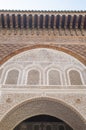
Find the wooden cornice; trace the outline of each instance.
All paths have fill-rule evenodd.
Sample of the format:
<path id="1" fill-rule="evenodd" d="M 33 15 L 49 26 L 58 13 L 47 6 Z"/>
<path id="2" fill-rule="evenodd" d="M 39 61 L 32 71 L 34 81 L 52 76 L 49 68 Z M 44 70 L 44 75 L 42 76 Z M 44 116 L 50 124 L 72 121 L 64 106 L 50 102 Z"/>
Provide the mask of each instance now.
<path id="1" fill-rule="evenodd" d="M 32 28 L 39 29 L 66 29 L 70 30 L 71 29 L 75 30 L 77 29 L 82 30 L 82 29 L 86 30 L 86 11 L 20 11 L 0 10 L 0 28 L 2 29 L 6 28 L 10 29 L 11 28 L 16 29 L 20 28 L 19 29 L 25 28 L 23 29 L 34 29 Z"/>

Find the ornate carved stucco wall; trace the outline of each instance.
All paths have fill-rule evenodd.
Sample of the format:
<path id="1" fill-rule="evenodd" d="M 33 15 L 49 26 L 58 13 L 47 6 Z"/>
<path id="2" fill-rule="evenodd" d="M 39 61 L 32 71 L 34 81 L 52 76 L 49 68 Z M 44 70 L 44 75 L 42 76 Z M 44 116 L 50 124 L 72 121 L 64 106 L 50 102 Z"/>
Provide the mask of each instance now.
<path id="1" fill-rule="evenodd" d="M 9 117 L 9 115 L 11 110 L 14 109 L 15 113 L 15 114 L 19 115 L 15 109 L 17 106 L 20 112 L 21 110 L 20 104 L 24 102 L 29 101 L 36 98 L 40 99 L 41 98 L 45 98 L 45 100 L 46 101 L 41 103 L 46 104 L 47 97 L 60 102 L 61 102 L 69 107 L 69 111 L 71 111 L 75 113 L 71 115 L 71 121 L 69 122 L 65 116 L 65 113 L 64 115 L 64 119 L 62 116 L 61 118 L 76 130 L 80 129 L 79 128 L 84 130 L 86 126 L 85 122 L 86 118 L 85 114 L 86 110 L 85 103 L 86 105 L 85 96 L 85 88 L 86 80 L 84 76 L 86 75 L 85 72 L 86 68 L 84 64 L 83 64 L 75 58 L 68 54 L 61 51 L 53 50 L 55 49 L 43 48 L 36 48 L 26 51 L 25 51 L 13 57 L 2 65 L 1 68 L 2 69 L 1 80 L 1 107 L 0 111 L 1 125 L 2 130 L 7 129 L 13 129 L 15 125 L 17 125 L 18 124 L 14 124 L 14 126 L 6 125 L 8 126 L 3 126 L 4 118 L 6 121 Z M 49 69 L 52 70 L 57 70 L 61 71 L 61 84 L 56 85 L 54 84 L 49 84 L 47 77 L 47 73 Z M 38 70 L 41 74 L 41 81 L 37 85 L 34 83 L 31 85 L 26 83 L 27 79 L 27 72 L 32 69 L 33 70 Z M 81 74 L 82 85 L 80 82 L 75 85 L 71 85 L 68 78 L 68 71 L 73 69 L 74 70 L 78 70 Z M 6 84 L 6 79 L 8 75 L 9 70 L 13 69 L 15 70 L 18 69 L 20 73 L 20 78 L 17 83 L 17 84 L 10 84 L 10 79 L 12 80 L 16 78 L 14 77 L 12 72 L 12 79 L 11 77 Z M 76 118 L 75 115 L 79 116 L 78 122 L 76 123 L 74 120 Z M 45 112 L 48 111 L 48 108 L 44 106 L 44 110 L 45 114 L 49 114 Z M 56 112 L 60 114 L 61 117 L 61 114 L 60 112 L 61 108 L 58 112 L 57 110 L 60 108 L 56 108 Z M 37 116 L 37 112 L 35 111 L 36 107 L 36 106 L 33 105 L 34 111 Z M 63 108 L 63 107 L 62 112 L 64 113 L 68 111 Z M 23 120 L 22 116 L 21 118 L 18 122 L 22 121 Z M 17 115 L 16 117 L 16 122 L 19 117 Z M 39 106 L 38 104 L 38 109 L 43 109 Z M 14 117 L 10 120 L 12 121 L 14 122 Z M 54 79 L 56 78 L 54 73 L 53 74 Z M 26 113 L 24 119 L 27 118 Z M 55 110 L 52 110 L 52 115 Z M 31 112 L 31 108 L 27 108 L 30 110 Z M 23 113 L 21 111 L 21 117 Z M 9 123 L 10 119 L 9 118 L 8 125 Z M 80 121 L 79 125 L 77 124 Z M 52 107 L 52 106 L 53 105 L 49 106 Z M 9 126 L 8 127 L 8 128 L 5 127 Z"/>
<path id="2" fill-rule="evenodd" d="M 85 65 L 86 63 L 86 46 L 85 44 L 86 40 L 86 36 L 68 36 L 59 36 L 57 30 L 53 31 L 51 30 L 50 29 L 48 33 L 48 30 L 30 30 L 26 32 L 25 30 L 3 30 L 5 31 L 1 31 L 0 36 L 0 61 L 1 65 L 3 63 L 12 56 L 19 53 L 19 52 L 23 52 L 22 51 L 34 48 L 41 47 L 53 48 L 59 50 L 61 50 L 70 54 L 82 61 Z M 70 33 L 69 30 L 68 33 Z M 55 31 L 55 36 L 54 34 Z M 2 33 L 3 32 L 5 33 Z"/>
<path id="3" fill-rule="evenodd" d="M 19 123 L 23 120 L 34 115 L 41 114 L 48 114 L 60 118 L 70 125 L 74 130 L 80 130 L 78 129 L 85 130 L 86 128 L 86 73 L 86 37 L 86 33 L 84 29 L 84 35 L 81 35 L 81 31 L 77 29 L 77 34 L 75 30 L 68 31 L 70 30 L 66 30 L 67 36 L 62 28 L 59 32 L 57 29 L 51 30 L 53 29 L 44 29 L 42 30 L 38 29 L 38 30 L 34 29 L 30 30 L 18 29 L 3 29 L 1 30 L 0 31 L 0 126 L 1 130 L 11 130 Z M 50 65 L 50 61 L 53 64 L 54 70 L 58 70 L 58 68 L 62 70 L 61 71 L 65 73 L 66 72 L 64 68 L 69 64 L 69 67 L 80 72 L 80 76 L 83 84 L 71 85 L 69 81 L 70 80 L 66 80 L 69 72 L 62 76 L 62 84 L 56 85 L 50 85 L 48 81 L 43 80 L 37 85 L 27 85 L 25 81 L 24 82 L 25 67 L 29 66 L 27 65 L 33 66 L 39 64 L 37 68 L 35 67 L 38 71 L 41 67 L 40 72 L 41 70 L 41 75 L 46 74 L 47 76 L 47 68 L 44 72 L 46 65 Z M 7 74 L 11 68 L 19 70 L 20 74 L 20 80 L 16 83 L 18 84 L 5 84 Z M 30 57 L 32 58 L 38 55 L 39 55 L 38 63 L 37 64 L 37 59 L 34 58 L 32 62 L 30 61 Z M 48 63 L 44 65 L 43 64 L 44 59 L 47 59 Z M 28 55 L 26 59 L 29 59 L 29 62 L 25 61 L 25 57 L 28 52 Z M 21 61 L 22 61 L 21 64 L 17 62 Z M 48 57 L 51 59 L 48 61 Z M 56 57 L 58 57 L 56 63 Z M 46 79 L 45 75 L 43 79 Z M 40 65 L 39 61 L 41 61 Z M 65 58 L 65 62 L 62 62 L 64 61 Z M 47 54 L 47 56 L 44 55 Z M 68 70 L 68 68 L 65 69 Z M 39 51 L 40 53 L 37 52 Z M 27 73 L 27 68 L 26 70 Z M 22 71 L 23 73 L 20 72 Z M 26 78 L 27 80 L 27 75 Z M 43 75 L 41 78 L 42 79 Z"/>

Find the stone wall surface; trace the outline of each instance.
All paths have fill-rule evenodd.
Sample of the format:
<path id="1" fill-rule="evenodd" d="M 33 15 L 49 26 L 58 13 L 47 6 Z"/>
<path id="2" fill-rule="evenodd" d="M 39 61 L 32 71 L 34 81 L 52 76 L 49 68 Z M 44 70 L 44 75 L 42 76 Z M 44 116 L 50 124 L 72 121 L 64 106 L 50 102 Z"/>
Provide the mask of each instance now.
<path id="1" fill-rule="evenodd" d="M 25 119 L 38 114 L 50 114 L 51 116 L 55 116 L 63 120 L 70 125 L 73 129 L 74 130 L 86 130 L 86 76 L 86 32 L 85 30 L 79 31 L 81 30 L 74 31 L 76 30 L 70 30 L 72 31 L 66 30 L 61 30 L 53 29 L 55 30 L 47 29 L 42 29 L 44 30 L 36 29 L 27 30 L 21 29 L 2 29 L 4 30 L 0 30 L 0 130 L 13 130 L 14 127 L 19 123 Z M 41 48 L 51 49 L 56 51 L 60 51 L 65 53 L 73 57 L 78 61 L 80 62 L 75 62 L 71 65 L 73 69 L 75 65 L 79 66 L 79 70 L 80 68 L 84 78 L 82 78 L 84 82 L 84 84 L 80 85 L 68 85 L 68 80 L 64 85 L 65 80 L 64 78 L 63 85 L 54 86 L 54 85 L 51 86 L 47 85 L 40 85 L 34 86 L 36 85 L 30 86 L 25 84 L 19 81 L 20 82 L 16 85 L 11 85 L 3 84 L 3 82 L 5 78 L 5 76 L 2 77 L 3 81 L 1 80 L 1 76 L 3 73 L 3 71 L 10 62 L 11 65 L 11 58 L 23 53 L 23 52 L 28 51 L 34 49 L 40 49 L 41 51 Z M 26 63 L 22 61 L 23 69 L 26 64 Z M 15 65 L 16 67 L 17 62 L 16 61 Z M 28 104 L 31 102 L 33 104 Z M 50 59 L 51 61 L 51 56 Z M 34 99 L 34 104 L 33 102 Z M 53 102 L 56 101 L 55 103 Z M 62 106 L 60 105 L 63 104 Z M 42 83 L 43 84 L 43 80 Z"/>
<path id="2" fill-rule="evenodd" d="M 66 52 L 71 54 L 72 55 L 73 55 L 80 60 L 85 64 L 86 64 L 86 58 L 85 60 L 86 54 L 86 48 L 85 50 L 86 46 L 85 44 L 86 40 L 86 37 L 84 36 L 58 36 L 58 34 L 54 35 L 53 32 L 54 31 L 50 31 L 50 34 L 52 35 L 47 34 L 49 33 L 47 30 L 42 31 L 38 31 L 39 35 L 37 34 L 37 30 L 33 31 L 30 30 L 26 35 L 25 32 L 26 34 L 25 30 L 23 35 L 23 33 L 21 34 L 22 31 L 15 30 L 11 31 L 9 30 L 6 34 L 5 30 L 3 31 L 5 34 L 2 34 L 2 32 L 0 32 L 0 62 L 1 64 L 11 57 L 12 56 L 19 53 L 19 52 L 23 52 L 22 51 L 30 49 L 39 47 L 54 48 L 58 50 L 58 49 Z"/>
<path id="3" fill-rule="evenodd" d="M 65 93 L 63 90 L 63 93 L 58 90 L 57 91 L 59 92 L 57 92 L 53 90 L 49 91 L 49 90 L 42 91 L 36 92 L 33 91 L 29 92 L 29 90 L 26 90 L 26 94 L 25 92 L 17 93 L 12 91 L 4 93 L 3 92 L 2 100 L 2 104 L 1 102 L 0 108 L 3 108 L 1 109 L 0 110 L 0 116 L 2 120 L 1 121 L 0 128 L 2 128 L 2 130 L 5 130 L 5 127 L 8 130 L 13 128 L 20 122 L 25 119 L 35 115 L 44 114 L 49 114 L 56 117 L 56 115 L 60 114 L 59 115 L 58 118 L 62 119 L 71 126 L 74 130 L 78 130 L 79 128 L 83 130 L 85 130 L 86 126 L 85 124 L 86 118 L 84 119 L 81 117 L 86 117 L 86 109 L 85 105 L 86 103 L 85 98 L 85 94 L 83 94 L 83 92 L 79 94 L 79 91 L 77 94 L 72 92 L 71 93 L 66 91 Z M 57 101 L 59 100 L 59 102 L 63 102 L 63 104 L 67 104 L 69 106 L 70 114 L 72 115 L 68 115 L 68 110 L 66 109 L 63 108 L 65 107 L 59 108 L 60 107 L 55 108 L 55 106 L 51 104 L 52 105 L 48 107 L 48 102 L 45 106 L 45 101 L 39 104 L 39 100 L 36 107 L 34 104 L 30 107 L 30 104 L 27 108 L 26 106 L 27 111 L 26 109 L 25 111 L 24 108 L 20 106 L 23 102 L 27 102 L 25 101 L 31 102 L 32 99 L 37 99 L 35 98 L 42 99 L 40 98 L 45 98 L 46 101 L 48 97 L 49 98 Z M 11 110 L 14 109 L 12 113 L 11 111 L 11 114 L 15 112 L 15 119 L 14 116 L 12 120 L 12 115 L 9 115 Z M 75 114 L 76 112 L 80 114 L 81 115 L 77 118 L 77 114 Z M 19 114 L 16 109 L 17 106 L 19 106 L 18 108 Z M 48 113 L 50 111 L 49 108 L 52 109 L 52 112 Z M 28 114 L 28 112 L 32 114 L 32 115 Z M 24 114 L 27 112 L 28 115 Z M 32 108 L 33 110 L 33 115 L 32 113 Z M 74 113 L 73 113 L 70 111 L 74 111 Z M 67 115 L 69 116 L 67 120 Z M 79 118 L 81 118 L 81 122 Z M 3 98 L 4 95 L 5 98 Z M 47 108 L 47 113 L 46 111 Z M 24 111 L 22 112 L 23 109 Z M 5 114 L 8 113 L 7 115 Z M 24 116 L 23 118 L 21 117 Z M 38 112 L 37 110 L 38 108 Z M 9 119 L 10 117 L 11 119 Z M 61 114 L 62 113 L 64 114 Z"/>

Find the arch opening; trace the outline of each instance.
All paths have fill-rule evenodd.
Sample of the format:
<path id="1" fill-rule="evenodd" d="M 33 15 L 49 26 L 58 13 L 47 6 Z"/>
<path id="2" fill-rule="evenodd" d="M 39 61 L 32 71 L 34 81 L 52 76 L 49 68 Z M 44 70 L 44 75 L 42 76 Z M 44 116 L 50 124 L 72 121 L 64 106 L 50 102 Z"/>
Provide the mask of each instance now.
<path id="1" fill-rule="evenodd" d="M 84 117 L 82 117 L 80 113 L 72 107 L 65 103 L 59 100 L 54 99 L 50 98 L 40 97 L 41 98 L 37 98 L 25 101 L 22 103 L 13 108 L 4 116 L 0 122 L 0 128 L 3 130 L 15 130 L 15 127 L 23 121 L 27 119 L 31 119 L 29 118 L 40 115 L 49 115 L 61 120 L 66 123 L 74 130 L 80 130 L 78 129 L 85 130 L 86 128 L 86 126 Z M 76 118 L 76 122 L 75 120 Z"/>
<path id="2" fill-rule="evenodd" d="M 38 116 L 34 116 L 27 119 L 23 121 L 14 128 L 14 130 L 73 130 L 68 124 L 61 120 L 55 117 L 48 115 L 36 115 Z"/>

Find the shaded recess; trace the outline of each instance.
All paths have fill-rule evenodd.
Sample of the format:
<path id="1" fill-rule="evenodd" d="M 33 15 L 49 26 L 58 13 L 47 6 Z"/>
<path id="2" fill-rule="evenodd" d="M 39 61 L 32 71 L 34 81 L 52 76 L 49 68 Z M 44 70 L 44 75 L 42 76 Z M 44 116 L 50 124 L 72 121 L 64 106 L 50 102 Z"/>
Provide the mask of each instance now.
<path id="1" fill-rule="evenodd" d="M 64 122 L 61 120 L 55 117 L 47 115 L 38 115 L 27 119 L 23 121 L 18 125 L 16 127 L 14 130 L 23 130 L 21 129 L 28 130 L 74 130 Z"/>

